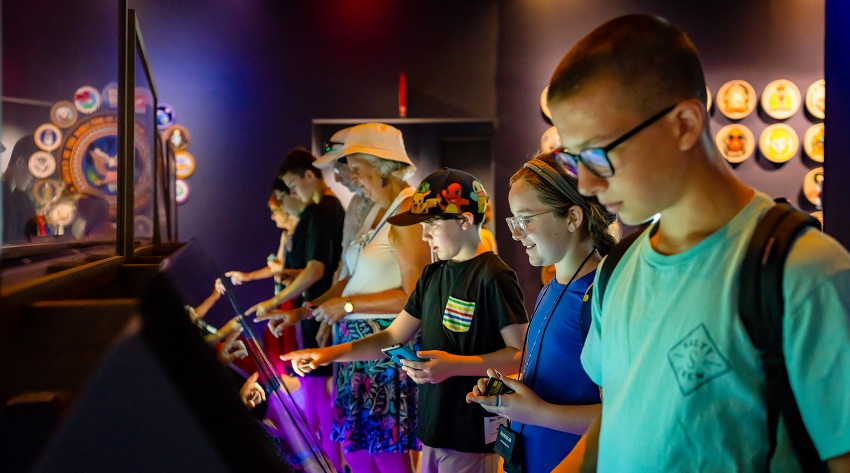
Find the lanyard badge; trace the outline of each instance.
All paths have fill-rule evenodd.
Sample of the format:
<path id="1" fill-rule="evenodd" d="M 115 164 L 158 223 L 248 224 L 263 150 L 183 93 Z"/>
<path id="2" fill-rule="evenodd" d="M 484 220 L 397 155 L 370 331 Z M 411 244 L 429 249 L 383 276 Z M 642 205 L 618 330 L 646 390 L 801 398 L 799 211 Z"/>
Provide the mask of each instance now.
<path id="1" fill-rule="evenodd" d="M 499 426 L 497 438 L 494 447 L 494 451 L 504 459 L 504 473 L 522 473 L 522 467 L 521 439 L 518 434 L 507 427 L 503 425 Z"/>

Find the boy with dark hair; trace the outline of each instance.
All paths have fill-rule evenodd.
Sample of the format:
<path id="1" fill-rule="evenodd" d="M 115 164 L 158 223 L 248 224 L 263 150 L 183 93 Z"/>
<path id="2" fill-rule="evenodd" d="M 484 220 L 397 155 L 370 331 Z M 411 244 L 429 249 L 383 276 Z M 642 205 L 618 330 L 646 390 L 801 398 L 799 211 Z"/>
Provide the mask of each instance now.
<path id="1" fill-rule="evenodd" d="M 479 232 L 488 196 L 478 180 L 465 172 L 445 168 L 426 177 L 414 194 L 411 210 L 387 219 L 390 224 L 404 226 L 420 223 L 423 227 L 423 238 L 441 261 L 427 265 L 404 309 L 386 330 L 359 340 L 323 349 L 294 352 L 281 358 L 291 360 L 296 371 L 303 374 L 334 361 L 357 361 L 383 358 L 381 348 L 408 342 L 421 330 L 421 350 L 416 354 L 426 361 L 400 360 L 406 374 L 419 384 L 419 418 L 417 435 L 424 445 L 422 456 L 422 473 L 435 473 L 439 471 L 488 473 L 498 471 L 498 458 L 491 448 L 501 418 L 489 416 L 480 406 L 467 404 L 464 399 L 470 382 L 474 383 L 490 366 L 510 374 L 517 372 L 519 353 L 527 323 L 522 296 L 515 273 L 497 256 L 482 246 Z"/>
<path id="2" fill-rule="evenodd" d="M 278 176 L 294 197 L 307 205 L 299 216 L 299 222 L 291 236 L 292 246 L 285 256 L 284 268 L 302 271 L 272 298 L 251 307 L 245 315 L 256 312 L 259 316 L 272 311 L 285 302 L 294 299 L 299 307 L 303 300 L 312 300 L 327 291 L 333 284 L 333 276 L 340 260 L 342 229 L 345 212 L 340 202 L 324 182 L 321 172 L 313 166 L 314 156 L 302 148 L 295 148 L 287 154 L 280 167 Z M 311 427 L 321 432 L 320 437 L 328 455 L 339 465 L 339 445 L 331 440 L 332 418 L 330 407 L 331 399 L 326 387 L 328 379 L 333 374 L 329 366 L 313 372 L 302 384 L 302 388 L 306 405 L 305 414 Z M 317 348 L 316 336 L 321 324 L 314 320 L 302 320 L 300 324 L 299 346 L 303 348 Z M 279 337 L 285 326 L 276 319 L 271 319 L 268 327 L 275 337 Z"/>
<path id="3" fill-rule="evenodd" d="M 256 312 L 261 315 L 272 310 L 285 301 L 304 296 L 309 300 L 320 295 L 333 284 L 332 278 L 338 264 L 341 251 L 341 240 L 342 224 L 345 212 L 339 201 L 323 180 L 322 174 L 313 164 L 316 158 L 304 148 L 295 148 L 288 153 L 279 167 L 278 178 L 293 197 L 307 205 L 299 216 L 299 223 L 293 235 L 293 248 L 287 255 L 286 267 L 290 269 L 303 269 L 299 275 L 283 290 L 276 297 L 255 305 L 245 313 L 250 314 Z"/>
<path id="4" fill-rule="evenodd" d="M 774 204 L 770 198 L 740 182 L 717 148 L 709 128 L 704 77 L 696 49 L 686 34 L 661 18 L 633 14 L 607 22 L 578 42 L 561 61 L 549 85 L 548 103 L 564 148 L 555 151 L 562 165 L 578 175 L 580 192 L 594 196 L 627 224 L 635 225 L 660 213 L 660 220 L 643 232 L 625 252 L 606 286 L 603 303 L 594 292 L 592 325 L 581 357 L 585 369 L 603 393 L 602 415 L 557 471 L 575 471 L 574 456 L 584 456 L 585 468 L 597 461 L 601 471 L 797 471 L 801 468 L 782 421 L 772 446 L 766 401 L 765 367 L 742 321 L 738 300 L 742 261 L 757 223 Z M 850 380 L 850 254 L 832 238 L 810 228 L 794 242 L 784 266 L 783 363 L 803 421 L 820 456 L 833 472 L 850 470 L 850 404 L 846 400 Z"/>

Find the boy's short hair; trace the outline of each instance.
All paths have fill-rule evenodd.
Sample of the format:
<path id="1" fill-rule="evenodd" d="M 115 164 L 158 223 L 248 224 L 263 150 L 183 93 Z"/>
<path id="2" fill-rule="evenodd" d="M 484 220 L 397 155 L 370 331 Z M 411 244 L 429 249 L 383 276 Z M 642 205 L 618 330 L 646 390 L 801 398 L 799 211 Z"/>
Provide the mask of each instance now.
<path id="1" fill-rule="evenodd" d="M 290 173 L 298 175 L 300 177 L 304 177 L 306 171 L 312 171 L 315 177 L 322 178 L 321 171 L 314 166 L 316 157 L 306 149 L 299 147 L 290 150 L 284 158 L 278 170 L 278 178 L 282 179 L 285 174 Z"/>
<path id="2" fill-rule="evenodd" d="M 459 170 L 448 168 L 444 168 L 427 176 L 419 185 L 414 194 L 411 209 L 387 219 L 390 224 L 400 226 L 408 226 L 436 218 L 449 220 L 458 218 L 462 214 L 467 212 L 473 215 L 473 223 L 478 224 L 483 223 L 488 196 L 483 186 L 475 176 Z"/>
<path id="3" fill-rule="evenodd" d="M 463 218 L 463 214 L 441 214 L 433 217 L 429 219 L 424 220 L 423 222 L 427 222 L 437 220 L 458 220 Z M 474 213 L 473 216 L 473 224 L 478 225 L 483 224 L 485 218 L 484 214 Z"/>
<path id="4" fill-rule="evenodd" d="M 581 92 L 584 87 L 601 79 L 613 80 L 619 83 L 621 91 L 627 91 L 634 99 L 627 106 L 641 113 L 655 113 L 659 107 L 669 106 L 683 100 L 695 98 L 706 104 L 707 98 L 703 69 L 695 46 L 684 32 L 662 18 L 643 14 L 633 14 L 615 18 L 598 27 L 578 42 L 563 58 L 552 76 L 548 90 L 547 99 L 549 104 L 569 98 Z"/>
<path id="5" fill-rule="evenodd" d="M 276 176 L 271 185 L 272 191 L 278 194 L 289 194 L 290 190 L 288 186 L 284 183 L 280 176 Z"/>

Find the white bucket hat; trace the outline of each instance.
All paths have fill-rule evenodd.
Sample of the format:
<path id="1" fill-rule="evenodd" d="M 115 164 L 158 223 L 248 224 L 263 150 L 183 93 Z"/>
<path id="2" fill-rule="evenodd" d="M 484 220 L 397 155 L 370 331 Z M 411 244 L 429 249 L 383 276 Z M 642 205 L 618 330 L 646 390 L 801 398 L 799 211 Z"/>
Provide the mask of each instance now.
<path id="1" fill-rule="evenodd" d="M 413 164 L 407 155 L 401 131 L 389 125 L 378 123 L 367 123 L 351 127 L 338 158 L 343 158 L 348 155 L 362 153 L 376 156 L 388 160 L 401 162 L 411 165 Z"/>
<path id="2" fill-rule="evenodd" d="M 325 152 L 313 163 L 316 168 L 323 169 L 332 166 L 333 164 L 339 156 L 348 135 L 352 127 L 348 127 L 337 131 L 326 145 L 324 150 Z"/>

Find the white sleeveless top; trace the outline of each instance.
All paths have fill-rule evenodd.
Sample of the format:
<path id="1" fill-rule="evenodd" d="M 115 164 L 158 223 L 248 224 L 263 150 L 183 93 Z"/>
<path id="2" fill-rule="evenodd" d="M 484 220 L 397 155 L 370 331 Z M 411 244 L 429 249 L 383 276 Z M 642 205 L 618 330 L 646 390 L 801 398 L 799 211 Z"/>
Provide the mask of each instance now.
<path id="1" fill-rule="evenodd" d="M 386 219 L 395 214 L 403 201 L 413 195 L 414 189 L 408 186 L 398 194 L 377 226 L 377 233 L 370 228 L 379 210 L 378 206 L 374 205 L 366 217 L 358 237 L 354 239 L 349 247 L 345 249 L 344 256 L 346 264 L 352 269 L 352 273 L 342 293 L 343 297 L 358 294 L 370 294 L 401 287 L 401 274 L 394 248 L 389 241 L 390 224 L 386 223 Z M 398 313 L 370 314 L 355 313 L 346 315 L 345 319 L 394 318 Z"/>

